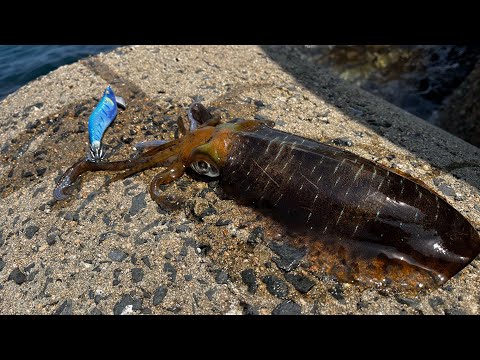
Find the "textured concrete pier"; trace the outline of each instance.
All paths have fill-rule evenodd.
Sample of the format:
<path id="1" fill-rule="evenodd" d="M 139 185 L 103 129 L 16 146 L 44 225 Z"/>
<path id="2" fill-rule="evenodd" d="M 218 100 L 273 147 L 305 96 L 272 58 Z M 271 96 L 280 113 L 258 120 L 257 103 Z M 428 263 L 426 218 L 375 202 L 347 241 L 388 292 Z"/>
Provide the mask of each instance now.
<path id="1" fill-rule="evenodd" d="M 396 294 L 318 279 L 300 266 L 287 272 L 277 265 L 284 254 L 281 249 L 272 248 L 262 234 L 262 221 L 253 210 L 219 198 L 213 190 L 214 186 L 185 176 L 165 190 L 187 198 L 185 204 L 172 212 L 164 212 L 149 198 L 147 186 L 155 170 L 104 186 L 106 174 L 86 174 L 71 200 L 59 203 L 53 200 L 52 193 L 56 178 L 87 151 L 87 119 L 108 83 L 127 100 L 128 105 L 105 135 L 104 141 L 115 158 L 129 157 L 134 143 L 155 138 L 172 138 L 177 117 L 184 114 L 193 99 L 224 108 L 232 117 L 263 117 L 276 121 L 279 129 L 317 140 L 348 146 L 348 150 L 384 165 L 410 173 L 438 192 L 480 230 L 480 149 L 326 73 L 312 69 L 292 48 L 243 46 L 130 46 L 64 66 L 26 85 L 0 103 L 0 314 L 280 314 L 291 313 L 314 314 L 480 314 L 480 262 L 478 258 L 439 289 L 415 296 Z"/>

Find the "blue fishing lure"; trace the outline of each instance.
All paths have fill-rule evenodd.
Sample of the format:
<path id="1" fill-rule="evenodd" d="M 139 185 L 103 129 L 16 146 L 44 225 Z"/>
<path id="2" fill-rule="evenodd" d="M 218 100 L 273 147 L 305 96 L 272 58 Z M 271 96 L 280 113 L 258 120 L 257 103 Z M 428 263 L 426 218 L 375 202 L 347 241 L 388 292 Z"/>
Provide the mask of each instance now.
<path id="1" fill-rule="evenodd" d="M 125 108 L 126 104 L 124 99 L 118 96 L 115 96 L 114 92 L 109 85 L 105 90 L 102 98 L 90 116 L 88 126 L 89 133 L 90 155 L 91 159 L 95 161 L 101 160 L 104 155 L 104 150 L 101 142 L 104 134 L 109 125 L 113 122 L 118 112 L 117 107 Z"/>

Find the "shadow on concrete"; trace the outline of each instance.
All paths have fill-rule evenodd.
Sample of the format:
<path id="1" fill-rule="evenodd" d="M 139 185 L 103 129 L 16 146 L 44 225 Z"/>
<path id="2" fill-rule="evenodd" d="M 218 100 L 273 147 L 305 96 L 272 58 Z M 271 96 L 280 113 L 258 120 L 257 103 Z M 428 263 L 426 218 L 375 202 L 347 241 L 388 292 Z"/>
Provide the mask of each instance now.
<path id="1" fill-rule="evenodd" d="M 379 135 L 387 139 L 396 145 L 405 148 L 413 154 L 425 160 L 434 167 L 444 170 L 476 187 L 480 190 L 480 162 L 476 161 L 471 161 L 453 162 L 447 165 L 439 159 L 436 151 L 432 151 L 431 147 L 425 145 L 425 141 L 419 135 L 413 134 L 412 138 L 407 141 L 403 141 L 402 130 L 391 128 L 392 124 L 385 120 L 381 120 L 379 114 L 372 113 L 367 115 L 355 109 L 353 106 L 348 109 L 339 106 L 334 97 L 327 86 L 322 85 L 318 78 L 320 77 L 320 72 L 325 70 L 316 67 L 308 59 L 310 52 L 307 46 L 281 46 L 277 45 L 269 46 L 261 46 L 266 55 L 280 66 L 300 83 L 317 96 L 332 104 L 349 117 L 367 127 Z M 471 146 L 474 153 L 460 154 L 459 151 L 454 151 L 437 140 L 436 147 L 441 148 L 453 155 L 454 158 L 458 158 L 461 154 L 465 158 L 469 159 L 480 158 L 480 149 Z M 465 174 L 463 170 L 468 169 L 466 168 L 475 170 L 475 176 Z M 421 119 L 417 121 L 425 121 Z"/>

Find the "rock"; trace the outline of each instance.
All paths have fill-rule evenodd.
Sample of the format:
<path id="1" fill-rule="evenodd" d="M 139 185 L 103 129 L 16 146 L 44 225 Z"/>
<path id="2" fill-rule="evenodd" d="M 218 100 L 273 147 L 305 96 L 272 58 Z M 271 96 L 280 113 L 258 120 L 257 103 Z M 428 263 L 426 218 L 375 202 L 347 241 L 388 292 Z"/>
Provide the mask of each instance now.
<path id="1" fill-rule="evenodd" d="M 175 230 L 178 233 L 182 233 L 187 232 L 191 229 L 185 224 L 180 224 L 182 225 L 177 226 Z"/>
<path id="2" fill-rule="evenodd" d="M 217 226 L 226 226 L 232 223 L 232 221 L 228 219 L 220 219 L 214 224 Z"/>
<path id="3" fill-rule="evenodd" d="M 453 188 L 450 186 L 446 184 L 443 183 L 439 185 L 438 188 L 445 196 L 455 196 L 456 194 Z"/>
<path id="4" fill-rule="evenodd" d="M 444 311 L 445 315 L 468 315 L 468 313 L 462 309 L 456 308 L 451 308 L 449 309 L 445 309 Z"/>
<path id="5" fill-rule="evenodd" d="M 24 283 L 27 279 L 26 275 L 17 267 L 9 274 L 8 279 L 8 280 L 12 280 L 18 285 L 20 285 Z"/>
<path id="6" fill-rule="evenodd" d="M 140 314 L 145 315 L 150 315 L 152 314 L 152 310 L 149 308 L 142 308 L 140 312 Z"/>
<path id="7" fill-rule="evenodd" d="M 294 269 L 299 265 L 300 261 L 306 254 L 306 248 L 298 248 L 282 243 L 275 242 L 271 241 L 268 245 L 271 250 L 279 256 L 272 259 L 279 268 L 288 272 Z"/>
<path id="8" fill-rule="evenodd" d="M 45 173 L 47 169 L 48 168 L 37 168 L 36 171 L 37 176 L 43 176 Z"/>
<path id="9" fill-rule="evenodd" d="M 193 276 L 189 274 L 187 274 L 184 276 L 184 280 L 187 281 L 187 282 L 192 280 L 193 278 Z"/>
<path id="10" fill-rule="evenodd" d="M 55 310 L 54 315 L 72 315 L 72 300 L 67 299 Z"/>
<path id="11" fill-rule="evenodd" d="M 152 304 L 155 306 L 157 306 L 163 301 L 167 294 L 168 290 L 168 289 L 164 284 L 156 289 L 152 300 Z"/>
<path id="12" fill-rule="evenodd" d="M 247 303 L 241 303 L 241 305 L 243 309 L 242 314 L 245 315 L 259 315 L 259 313 L 258 308 Z"/>
<path id="13" fill-rule="evenodd" d="M 146 193 L 142 192 L 132 198 L 132 203 L 130 208 L 128 212 L 130 216 L 133 216 L 140 212 L 140 211 L 146 207 L 146 203 L 145 198 Z"/>
<path id="14" fill-rule="evenodd" d="M 216 283 L 221 284 L 227 284 L 229 277 L 227 273 L 221 270 L 219 270 L 216 275 L 215 278 Z"/>
<path id="15" fill-rule="evenodd" d="M 29 171 L 23 171 L 22 173 L 22 177 L 26 178 L 31 177 L 34 175 L 33 172 Z"/>
<path id="16" fill-rule="evenodd" d="M 67 212 L 64 217 L 65 220 L 70 221 L 79 221 L 79 214 L 77 213 Z"/>
<path id="17" fill-rule="evenodd" d="M 163 269 L 167 274 L 169 281 L 174 282 L 175 282 L 177 273 L 177 271 L 173 265 L 170 263 L 168 262 L 164 264 L 164 268 Z"/>
<path id="18" fill-rule="evenodd" d="M 121 269 L 116 269 L 113 271 L 113 275 L 114 279 L 112 283 L 113 286 L 116 286 L 120 284 L 120 280 L 119 278 L 122 271 Z"/>
<path id="19" fill-rule="evenodd" d="M 94 308 L 90 311 L 89 315 L 103 315 L 103 314 L 99 309 L 95 307 L 96 308 Z"/>
<path id="20" fill-rule="evenodd" d="M 48 234 L 47 233 L 46 241 L 49 246 L 53 245 L 60 239 L 58 233 L 56 232 L 52 232 Z"/>
<path id="21" fill-rule="evenodd" d="M 284 301 L 274 308 L 271 314 L 274 315 L 301 315 L 301 306 L 298 304 L 292 301 L 288 300 L 289 301 Z"/>
<path id="22" fill-rule="evenodd" d="M 435 309 L 439 306 L 444 304 L 444 300 L 440 297 L 439 296 L 435 296 L 433 297 L 428 299 L 428 302 L 430 306 L 434 309 Z"/>
<path id="23" fill-rule="evenodd" d="M 6 264 L 4 260 L 1 258 L 0 259 L 0 272 L 2 271 Z"/>
<path id="24" fill-rule="evenodd" d="M 128 254 L 123 251 L 123 250 L 116 248 L 118 249 L 114 249 L 109 252 L 108 256 L 112 261 L 121 262 L 127 258 Z"/>
<path id="25" fill-rule="evenodd" d="M 337 139 L 333 139 L 332 142 L 335 145 L 345 147 L 349 147 L 353 146 L 353 143 L 351 139 L 347 138 L 335 138 Z"/>
<path id="26" fill-rule="evenodd" d="M 334 288 L 329 288 L 328 291 L 335 299 L 342 303 L 345 303 L 345 301 L 343 293 L 343 286 L 340 284 L 338 284 L 333 287 Z"/>
<path id="27" fill-rule="evenodd" d="M 215 293 L 215 289 L 212 288 L 212 289 L 207 290 L 205 293 L 206 297 L 211 301 L 213 300 L 213 297 Z"/>
<path id="28" fill-rule="evenodd" d="M 285 298 L 288 294 L 288 287 L 286 283 L 274 275 L 267 275 L 262 278 L 262 280 L 265 284 L 269 293 L 279 298 Z"/>
<path id="29" fill-rule="evenodd" d="M 138 264 L 137 263 L 137 259 L 136 254 L 132 254 L 131 257 L 131 263 L 134 265 Z"/>
<path id="30" fill-rule="evenodd" d="M 420 301 L 413 299 L 407 297 L 397 296 L 395 298 L 398 303 L 403 304 L 414 308 L 418 307 Z"/>
<path id="31" fill-rule="evenodd" d="M 288 273 L 284 275 L 285 279 L 293 285 L 295 289 L 301 293 L 306 293 L 314 286 L 314 282 L 302 275 L 296 275 Z"/>
<path id="32" fill-rule="evenodd" d="M 130 294 L 125 294 L 114 306 L 114 307 L 113 311 L 114 315 L 123 315 L 130 314 L 134 311 L 140 310 L 142 306 L 142 300 L 133 298 Z"/>
<path id="33" fill-rule="evenodd" d="M 146 255 L 141 258 L 145 265 L 151 270 L 152 268 L 148 255 Z"/>
<path id="34" fill-rule="evenodd" d="M 247 243 L 252 244 L 257 244 L 259 240 L 263 240 L 264 238 L 264 231 L 263 227 L 257 227 L 253 229 L 249 235 L 248 240 L 247 238 Z"/>
<path id="35" fill-rule="evenodd" d="M 247 286 L 247 291 L 252 294 L 255 294 L 256 290 L 257 290 L 258 286 L 256 279 L 256 276 L 253 270 L 254 269 L 246 269 L 241 272 L 241 276 L 242 280 Z"/>
<path id="36" fill-rule="evenodd" d="M 38 226 L 34 225 L 29 225 L 25 230 L 25 235 L 27 238 L 28 239 L 32 239 L 33 237 L 37 232 L 40 228 Z"/>
<path id="37" fill-rule="evenodd" d="M 131 271 L 132 280 L 134 283 L 138 283 L 138 282 L 142 281 L 142 280 L 144 276 L 144 272 L 142 268 L 133 268 Z"/>
<path id="38" fill-rule="evenodd" d="M 260 100 L 255 100 L 254 103 L 255 106 L 258 107 L 265 107 L 265 104 Z"/>

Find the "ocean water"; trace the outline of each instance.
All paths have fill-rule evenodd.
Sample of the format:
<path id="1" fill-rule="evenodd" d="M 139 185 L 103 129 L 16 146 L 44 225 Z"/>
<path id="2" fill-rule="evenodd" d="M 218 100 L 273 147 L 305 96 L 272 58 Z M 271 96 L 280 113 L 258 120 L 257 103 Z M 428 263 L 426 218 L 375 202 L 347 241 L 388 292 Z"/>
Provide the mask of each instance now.
<path id="1" fill-rule="evenodd" d="M 63 65 L 72 63 L 87 56 L 109 51 L 115 49 L 118 45 L 0 45 L 0 101 L 8 95 L 27 83 L 42 75 L 44 75 Z"/>

